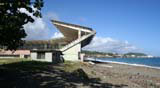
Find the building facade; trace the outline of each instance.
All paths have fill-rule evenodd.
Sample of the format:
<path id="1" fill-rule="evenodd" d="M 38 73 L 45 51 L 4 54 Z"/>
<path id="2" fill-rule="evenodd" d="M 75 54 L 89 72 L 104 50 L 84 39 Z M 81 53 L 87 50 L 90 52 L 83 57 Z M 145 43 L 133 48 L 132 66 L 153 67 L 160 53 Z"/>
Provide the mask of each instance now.
<path id="1" fill-rule="evenodd" d="M 63 38 L 48 40 L 38 40 L 26 41 L 26 43 L 22 46 L 18 48 L 21 50 L 29 50 L 30 52 L 30 57 L 32 60 L 45 61 L 49 62 L 60 61 L 68 60 L 75 61 L 83 61 L 83 54 L 81 54 L 81 49 L 85 46 L 89 44 L 94 36 L 95 36 L 96 32 L 90 28 L 78 25 L 62 22 L 54 20 L 51 21 L 56 27 L 64 36 Z"/>

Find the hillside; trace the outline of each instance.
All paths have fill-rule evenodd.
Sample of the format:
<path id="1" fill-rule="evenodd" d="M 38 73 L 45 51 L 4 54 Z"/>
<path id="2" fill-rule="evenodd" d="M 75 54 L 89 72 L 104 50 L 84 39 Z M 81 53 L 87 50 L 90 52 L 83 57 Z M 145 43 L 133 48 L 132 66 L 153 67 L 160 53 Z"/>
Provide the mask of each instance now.
<path id="1" fill-rule="evenodd" d="M 135 53 L 132 52 L 124 54 L 124 56 L 132 56 L 130 55 L 139 56 L 147 56 L 147 54 L 141 53 Z"/>

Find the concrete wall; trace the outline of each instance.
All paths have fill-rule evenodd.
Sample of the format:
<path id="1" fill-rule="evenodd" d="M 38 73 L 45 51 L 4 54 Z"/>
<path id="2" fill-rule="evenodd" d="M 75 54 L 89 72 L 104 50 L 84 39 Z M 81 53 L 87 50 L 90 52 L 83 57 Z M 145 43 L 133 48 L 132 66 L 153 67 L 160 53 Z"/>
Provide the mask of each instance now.
<path id="1" fill-rule="evenodd" d="M 45 61 L 50 62 L 52 62 L 52 52 L 46 52 L 45 55 Z"/>
<path id="2" fill-rule="evenodd" d="M 31 52 L 31 58 L 32 60 L 41 61 L 52 62 L 52 52 L 44 52 L 45 54 L 45 58 L 43 59 L 37 59 L 37 52 Z"/>
<path id="3" fill-rule="evenodd" d="M 31 59 L 33 60 L 37 60 L 37 52 L 31 52 Z"/>
<path id="4" fill-rule="evenodd" d="M 81 43 L 77 44 L 74 46 L 62 52 L 63 56 L 64 61 L 65 60 L 76 61 L 80 61 L 79 56 L 81 55 L 79 55 L 81 51 L 81 44 L 79 44 Z M 60 54 L 58 54 L 59 56 L 57 56 L 57 54 L 54 56 L 53 57 L 53 53 L 59 53 L 57 52 L 45 52 L 44 50 L 45 54 L 45 58 L 43 59 L 37 59 L 37 51 L 33 52 L 31 52 L 31 59 L 33 60 L 42 61 L 53 62 L 53 60 L 58 61 L 58 59 L 60 59 Z"/>
<path id="5" fill-rule="evenodd" d="M 77 61 L 79 61 L 78 57 L 79 59 L 79 53 L 81 50 L 81 44 L 78 44 L 70 48 L 63 52 L 62 51 L 64 60 Z"/>

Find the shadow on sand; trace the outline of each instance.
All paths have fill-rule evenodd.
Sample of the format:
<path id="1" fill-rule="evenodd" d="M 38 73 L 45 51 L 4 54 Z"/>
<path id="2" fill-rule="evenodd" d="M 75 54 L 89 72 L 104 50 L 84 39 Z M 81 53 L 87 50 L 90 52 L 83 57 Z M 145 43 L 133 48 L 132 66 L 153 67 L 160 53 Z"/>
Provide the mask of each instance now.
<path id="1" fill-rule="evenodd" d="M 115 85 L 108 83 L 101 83 L 101 80 L 98 78 L 89 78 L 85 72 L 81 69 L 78 69 L 72 72 L 66 72 L 62 69 L 58 68 L 64 66 L 64 64 L 57 64 L 40 62 L 30 61 L 27 61 L 23 62 L 19 62 L 10 64 L 0 65 L 0 88 L 86 88 L 84 87 L 91 88 L 122 88 L 128 85 Z"/>

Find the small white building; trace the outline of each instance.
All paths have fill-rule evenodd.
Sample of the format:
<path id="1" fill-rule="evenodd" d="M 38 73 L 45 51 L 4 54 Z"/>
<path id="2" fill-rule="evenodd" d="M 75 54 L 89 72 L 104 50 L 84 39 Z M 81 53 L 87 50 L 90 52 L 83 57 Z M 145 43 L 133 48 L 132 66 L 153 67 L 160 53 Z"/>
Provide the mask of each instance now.
<path id="1" fill-rule="evenodd" d="M 38 50 L 31 50 L 31 59 L 34 60 L 40 61 L 53 62 L 53 61 L 56 62 L 64 62 L 64 59 L 60 56 L 62 56 L 62 53 L 60 51 L 50 50 L 40 50 L 36 49 Z"/>

